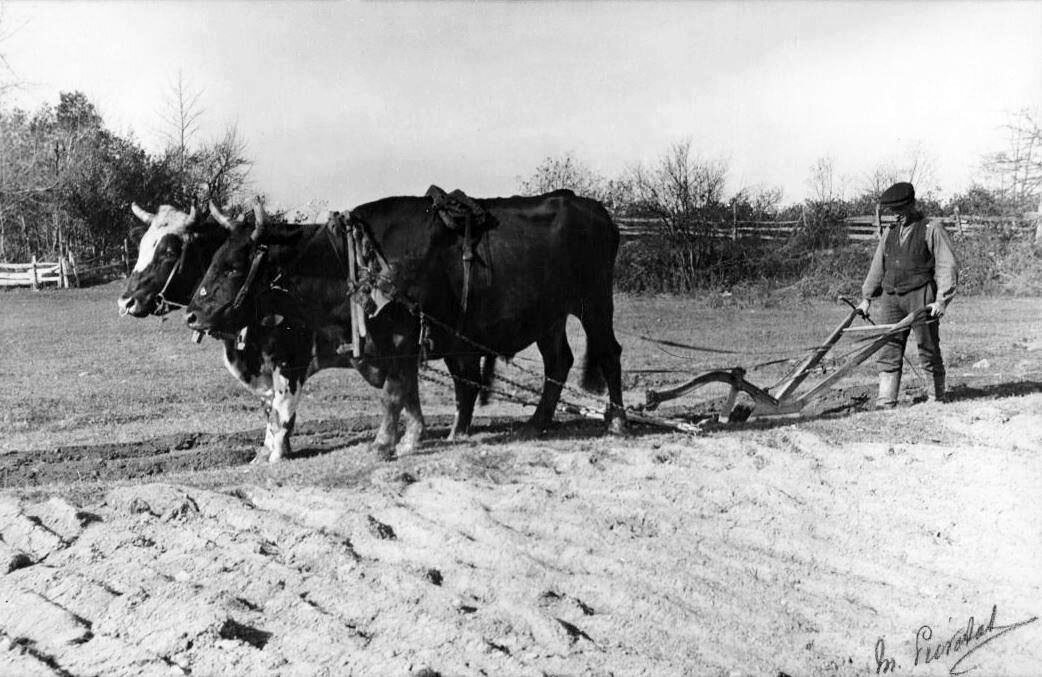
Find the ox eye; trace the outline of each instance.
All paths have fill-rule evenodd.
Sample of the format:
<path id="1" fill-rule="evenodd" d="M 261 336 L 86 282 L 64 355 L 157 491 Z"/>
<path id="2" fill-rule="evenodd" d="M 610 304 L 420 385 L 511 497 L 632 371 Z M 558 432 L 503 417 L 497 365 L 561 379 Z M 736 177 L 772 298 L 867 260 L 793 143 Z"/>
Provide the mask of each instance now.
<path id="1" fill-rule="evenodd" d="M 205 297 L 208 293 L 205 287 L 200 287 L 198 292 L 200 297 Z"/>

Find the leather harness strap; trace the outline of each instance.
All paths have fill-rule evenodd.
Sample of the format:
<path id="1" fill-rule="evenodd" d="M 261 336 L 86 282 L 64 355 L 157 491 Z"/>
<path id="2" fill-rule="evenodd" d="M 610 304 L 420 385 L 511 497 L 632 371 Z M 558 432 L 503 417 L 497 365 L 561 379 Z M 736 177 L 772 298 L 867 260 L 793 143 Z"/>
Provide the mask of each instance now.
<path id="1" fill-rule="evenodd" d="M 264 244 L 259 244 L 252 260 L 251 265 L 246 278 L 242 286 L 234 299 L 231 310 L 236 313 L 243 305 L 255 281 L 261 266 L 268 253 L 268 246 Z"/>
<path id="2" fill-rule="evenodd" d="M 461 255 L 462 263 L 462 287 L 460 301 L 461 314 L 459 320 L 457 330 L 461 330 L 468 310 L 475 256 L 476 237 L 480 237 L 482 231 L 476 232 L 476 224 L 487 227 L 489 216 L 483 207 L 459 189 L 447 194 L 441 187 L 431 185 L 426 194 L 432 201 L 432 207 L 450 231 L 457 232 L 461 230 L 460 221 L 462 221 Z"/>
<path id="3" fill-rule="evenodd" d="M 170 312 L 176 307 L 185 307 L 188 302 L 173 301 L 166 297 L 167 290 L 176 276 L 184 266 L 189 248 L 196 236 L 188 233 L 182 243 L 182 250 L 178 260 L 172 268 L 163 286 L 156 295 L 160 303 L 153 315 L 164 315 Z"/>

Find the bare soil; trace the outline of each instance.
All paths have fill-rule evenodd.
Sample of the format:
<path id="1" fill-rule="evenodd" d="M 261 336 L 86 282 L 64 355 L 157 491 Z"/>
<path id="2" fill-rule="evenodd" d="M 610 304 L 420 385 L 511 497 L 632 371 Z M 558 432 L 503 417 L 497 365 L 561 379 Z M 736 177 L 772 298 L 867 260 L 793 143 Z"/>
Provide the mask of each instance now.
<path id="1" fill-rule="evenodd" d="M 375 424 L 375 393 L 348 371 L 320 374 L 301 407 L 293 460 L 274 466 L 249 464 L 263 435 L 256 403 L 222 371 L 213 343 L 194 346 L 176 322 L 115 320 L 116 286 L 60 293 L 0 293 L 0 500 L 0 675 L 861 675 L 1042 674 L 1042 621 L 1026 622 L 1042 612 L 1042 527 L 1037 500 L 1042 484 L 1042 317 L 1038 299 L 961 299 L 941 328 L 953 389 L 949 404 L 922 403 L 921 380 L 908 373 L 901 407 L 889 412 L 872 411 L 874 372 L 867 364 L 799 417 L 722 426 L 710 420 L 723 390 L 712 389 L 663 407 L 662 416 L 704 424 L 702 435 L 688 435 L 636 424 L 628 438 L 604 437 L 600 422 L 566 417 L 544 440 L 520 441 L 513 431 L 530 409 L 499 403 L 484 411 L 471 440 L 448 444 L 451 395 L 428 382 L 423 388 L 432 431 L 420 454 L 380 463 L 366 449 Z M 617 315 L 627 374 L 627 402 L 637 404 L 644 389 L 679 382 L 690 371 L 786 358 L 821 339 L 845 315 L 841 306 L 783 301 L 771 306 L 660 297 L 619 297 Z M 655 348 L 637 334 L 737 352 L 711 353 Z M 783 363 L 750 371 L 751 380 L 769 385 L 787 368 Z M 517 364 L 538 371 L 535 353 L 525 353 Z M 506 371 L 513 380 L 538 382 L 531 372 Z"/>

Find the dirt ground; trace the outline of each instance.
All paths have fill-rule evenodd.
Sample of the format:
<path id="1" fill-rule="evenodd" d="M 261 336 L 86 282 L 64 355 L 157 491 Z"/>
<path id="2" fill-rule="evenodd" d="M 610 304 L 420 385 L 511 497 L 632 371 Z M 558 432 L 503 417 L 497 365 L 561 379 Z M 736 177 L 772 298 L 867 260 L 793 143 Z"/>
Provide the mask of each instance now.
<path id="1" fill-rule="evenodd" d="M 909 373 L 901 406 L 890 412 L 871 412 L 873 369 L 865 365 L 800 417 L 721 426 L 708 419 L 723 393 L 719 388 L 672 403 L 659 414 L 706 425 L 697 436 L 636 424 L 628 438 L 605 437 L 598 422 L 568 417 L 543 440 L 519 441 L 512 431 L 530 409 L 499 403 L 484 411 L 470 441 L 446 444 L 452 398 L 431 383 L 423 385 L 431 432 L 420 454 L 380 463 L 366 450 L 375 422 L 375 393 L 347 371 L 320 374 L 307 388 L 292 460 L 274 467 L 247 464 L 262 436 L 255 402 L 222 371 L 213 342 L 195 347 L 177 322 L 115 320 L 118 285 L 60 293 L 0 293 L 0 521 L 0 675 L 823 675 L 1039 675 L 1042 670 L 1042 547 L 1042 313 L 1039 299 L 960 299 L 943 326 L 953 401 L 943 404 L 921 402 L 920 380 Z M 785 300 L 743 308 L 736 299 L 619 298 L 617 314 L 627 376 L 627 404 L 638 404 L 645 388 L 678 382 L 689 371 L 789 357 L 824 337 L 845 313 L 841 306 Z M 639 334 L 736 352 L 712 353 L 652 347 Z M 787 368 L 782 363 L 749 372 L 754 382 L 769 384 Z M 516 363 L 538 370 L 535 353 L 524 353 Z M 532 373 L 506 371 L 513 379 L 538 381 Z"/>

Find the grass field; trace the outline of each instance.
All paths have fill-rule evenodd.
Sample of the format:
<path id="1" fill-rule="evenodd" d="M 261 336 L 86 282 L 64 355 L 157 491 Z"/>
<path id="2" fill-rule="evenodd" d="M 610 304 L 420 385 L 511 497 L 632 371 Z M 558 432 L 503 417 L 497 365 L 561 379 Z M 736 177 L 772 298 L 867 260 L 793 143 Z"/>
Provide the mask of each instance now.
<path id="1" fill-rule="evenodd" d="M 324 372 L 312 380 L 299 410 L 294 459 L 276 466 L 247 464 L 263 435 L 258 402 L 223 370 L 216 341 L 193 344 L 177 316 L 166 322 L 116 317 L 117 284 L 83 290 L 0 293 L 0 540 L 0 674 L 459 675 L 617 674 L 622 675 L 876 675 L 881 646 L 899 674 L 931 676 L 969 667 L 989 676 L 1042 674 L 1042 623 L 1023 621 L 1042 615 L 1042 536 L 1036 498 L 1042 488 L 1042 314 L 1038 298 L 958 298 L 941 327 L 953 398 L 949 404 L 917 403 L 917 378 L 909 374 L 901 407 L 887 412 L 870 411 L 876 371 L 867 363 L 802 417 L 709 427 L 699 436 L 635 425 L 629 438 L 604 437 L 601 422 L 567 417 L 542 440 L 518 441 L 511 431 L 531 410 L 499 402 L 482 411 L 471 440 L 444 443 L 452 407 L 450 393 L 430 383 L 420 384 L 431 433 L 419 454 L 381 463 L 366 449 L 374 428 L 376 393 L 351 371 Z M 690 372 L 792 358 L 821 341 L 847 313 L 845 305 L 788 299 L 617 297 L 616 325 L 623 348 L 627 404 L 640 404 L 646 387 L 679 382 Z M 696 419 L 718 406 L 722 386 L 665 406 L 664 416 Z M 946 652 L 942 641 L 991 616 L 1012 629 Z M 536 384 L 541 363 L 530 349 L 501 373 Z M 940 656 L 928 665 L 915 662 L 923 625 L 930 625 Z M 788 366 L 783 363 L 748 372 L 755 383 L 772 384 Z M 732 353 L 658 348 L 640 334 Z M 573 350 L 580 356 L 583 341 L 571 326 Z"/>

